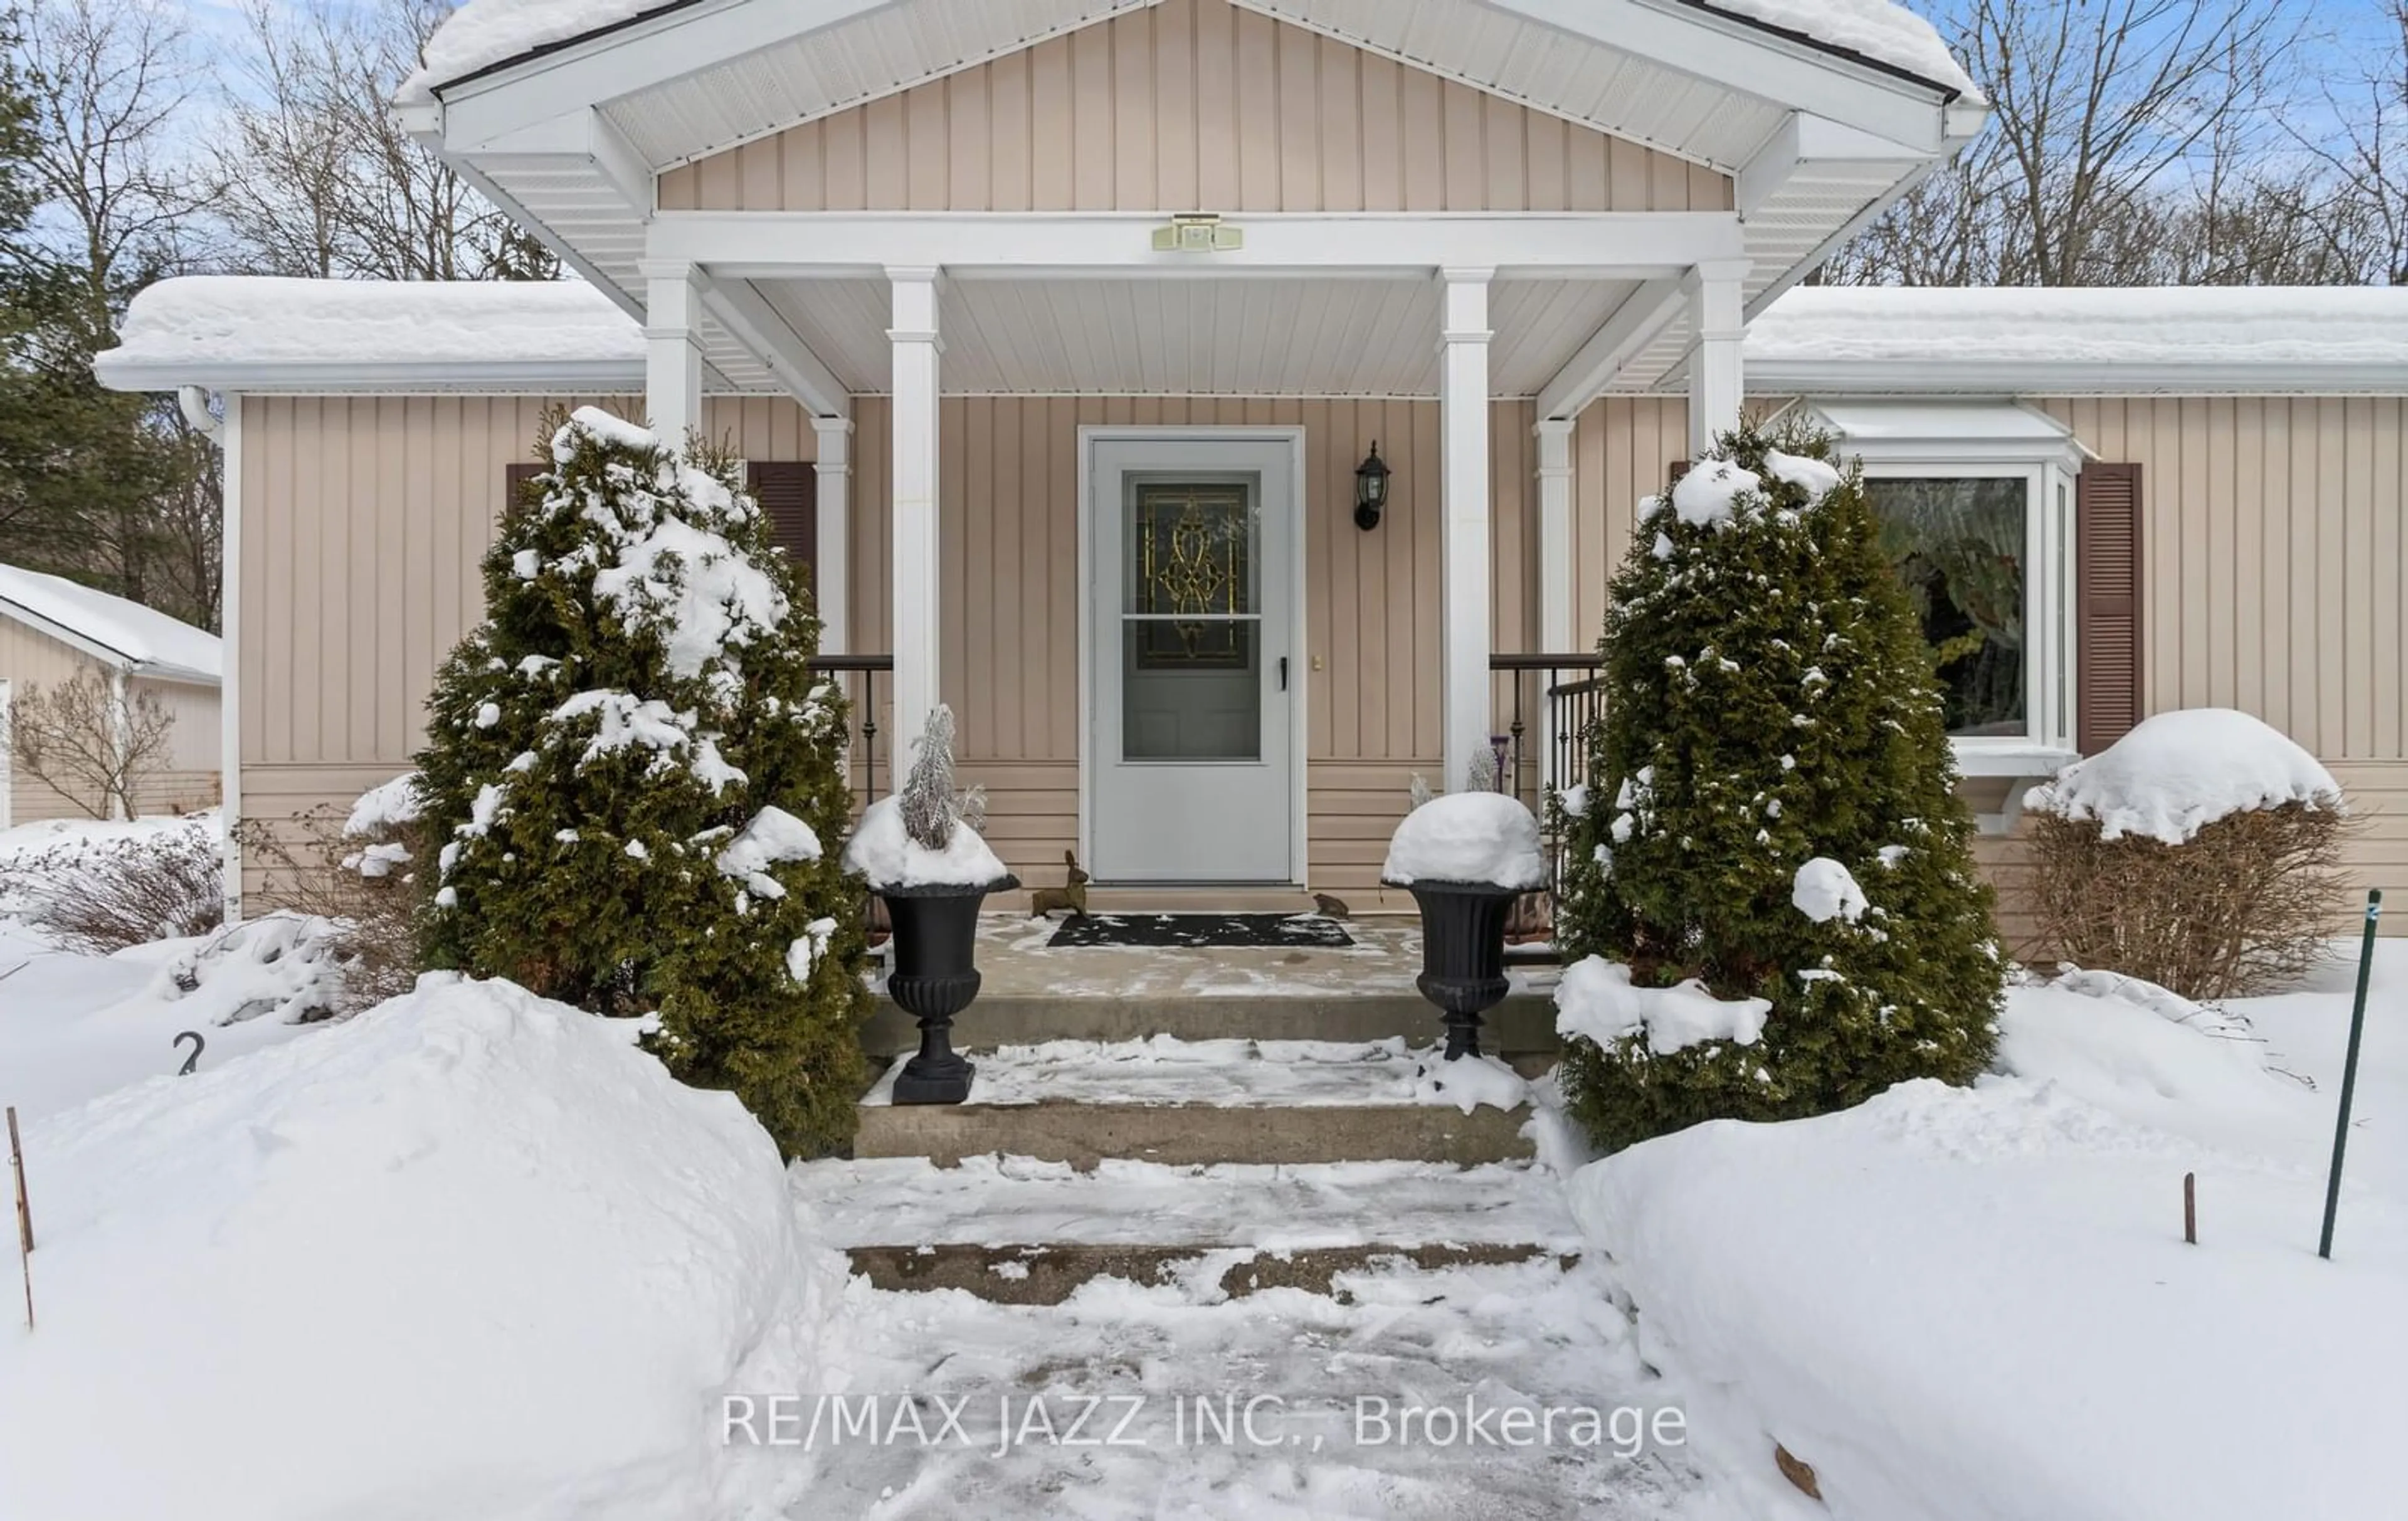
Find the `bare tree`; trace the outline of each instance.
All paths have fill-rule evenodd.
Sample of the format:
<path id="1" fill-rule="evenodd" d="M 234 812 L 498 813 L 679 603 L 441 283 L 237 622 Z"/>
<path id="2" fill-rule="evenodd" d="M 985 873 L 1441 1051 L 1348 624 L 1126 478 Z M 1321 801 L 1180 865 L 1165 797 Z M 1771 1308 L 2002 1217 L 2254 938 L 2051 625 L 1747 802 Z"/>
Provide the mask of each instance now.
<path id="1" fill-rule="evenodd" d="M 2382 44 L 2359 54 L 2360 65 L 2326 88 L 2323 100 L 2338 128 L 2335 135 L 2296 134 L 2300 148 L 2328 166 L 2340 184 L 2328 224 L 2338 251 L 2353 257 L 2364 280 L 2397 285 L 2408 284 L 2408 0 L 2386 0 Z"/>
<path id="2" fill-rule="evenodd" d="M 394 91 L 417 63 L 425 39 L 452 8 L 445 0 L 405 0 L 374 7 L 322 0 L 245 0 L 253 51 L 243 85 L 227 95 L 233 142 L 215 177 L 216 208 L 243 267 L 264 273 L 415 280 L 550 278 L 558 271 L 552 258 L 433 153 L 403 133 L 389 106 Z"/>
<path id="3" fill-rule="evenodd" d="M 2307 9 L 2277 0 L 1963 0 L 1952 42 L 1992 99 L 1990 130 L 1833 260 L 1825 276 L 1831 280 L 1950 284 L 2063 285 L 2331 279 L 2333 261 L 2320 248 L 2323 190 L 2315 172 L 2269 151 L 2282 140 L 2282 113 L 2302 92 L 2297 65 Z"/>
<path id="4" fill-rule="evenodd" d="M 140 788 L 165 768 L 170 756 L 174 716 L 154 693 L 131 691 L 123 681 L 87 670 L 67 681 L 31 687 L 14 696 L 8 711 L 7 741 L 15 765 L 22 772 L 44 782 L 94 819 L 135 818 Z"/>
<path id="5" fill-rule="evenodd" d="M 35 162 L 38 194 L 73 268 L 85 288 L 86 340 L 93 350 L 114 341 L 114 315 L 130 291 L 180 265 L 186 227 L 201 199 L 202 190 L 171 152 L 194 91 L 188 36 L 178 9 L 134 0 L 42 0 L 32 7 L 22 49 L 38 88 L 42 148 Z"/>

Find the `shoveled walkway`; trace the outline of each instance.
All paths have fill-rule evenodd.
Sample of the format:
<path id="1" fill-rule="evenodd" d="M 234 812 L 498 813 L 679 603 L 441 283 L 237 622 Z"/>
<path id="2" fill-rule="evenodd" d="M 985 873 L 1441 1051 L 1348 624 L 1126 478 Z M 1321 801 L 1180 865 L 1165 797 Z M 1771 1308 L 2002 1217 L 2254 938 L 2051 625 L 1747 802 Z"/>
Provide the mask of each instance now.
<path id="1" fill-rule="evenodd" d="M 1630 1406 L 1623 1430 L 1677 1400 L 1644 1366 L 1600 1268 L 1584 1263 L 1555 1175 L 1535 1165 L 1455 1169 L 1408 1163 L 1176 1169 L 1109 1160 L 1092 1173 L 1026 1160 L 981 1158 L 946 1169 L 911 1158 L 796 1167 L 793 1185 L 813 1232 L 842 1246 L 917 1241 L 961 1275 L 991 1274 L 991 1288 L 898 1292 L 855 1278 L 847 1308 L 862 1377 L 853 1394 L 918 1394 L 927 1432 L 941 1428 L 940 1399 L 960 1406 L 963 1441 L 837 1443 L 798 1521 L 827 1518 L 1346 1517 L 1487 1521 L 1522 1517 L 1706 1518 L 1727 1514 L 1684 1446 L 1616 1441 L 1613 1410 Z M 1054 1303 L 993 1303 L 1045 1277 L 1048 1252 L 1139 1249 Z"/>

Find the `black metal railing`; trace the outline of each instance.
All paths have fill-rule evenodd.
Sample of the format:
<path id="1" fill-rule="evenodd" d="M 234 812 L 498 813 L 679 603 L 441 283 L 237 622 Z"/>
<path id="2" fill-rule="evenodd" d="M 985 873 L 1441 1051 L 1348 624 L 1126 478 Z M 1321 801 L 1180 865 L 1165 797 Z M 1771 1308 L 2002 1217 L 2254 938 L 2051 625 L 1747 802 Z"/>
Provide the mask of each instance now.
<path id="1" fill-rule="evenodd" d="M 1498 749 L 1500 787 L 1545 816 L 1548 795 L 1562 792 L 1586 779 L 1588 733 L 1601 708 L 1600 655 L 1594 651 L 1575 653 L 1491 654 L 1492 710 L 1504 725 L 1505 733 L 1492 737 Z"/>
<path id="2" fill-rule="evenodd" d="M 863 808 L 880 797 L 882 778 L 890 782 L 888 757 L 878 746 L 882 722 L 889 717 L 880 696 L 879 678 L 894 670 L 894 657 L 890 653 L 858 654 L 822 654 L 810 661 L 810 668 L 816 674 L 832 678 L 845 694 L 852 712 L 852 730 L 846 761 L 847 780 Z"/>

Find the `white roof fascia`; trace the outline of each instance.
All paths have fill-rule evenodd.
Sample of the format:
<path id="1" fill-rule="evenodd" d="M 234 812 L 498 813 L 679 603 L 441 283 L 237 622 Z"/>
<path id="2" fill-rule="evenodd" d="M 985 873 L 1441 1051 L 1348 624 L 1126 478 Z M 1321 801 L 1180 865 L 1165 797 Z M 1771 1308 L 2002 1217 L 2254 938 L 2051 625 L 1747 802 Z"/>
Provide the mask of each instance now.
<path id="1" fill-rule="evenodd" d="M 2315 365 L 2286 361 L 2206 364 L 2033 361 L 1845 360 L 1766 360 L 1746 364 L 1745 380 L 1751 393 L 1820 395 L 2000 397 L 2003 396 L 2408 395 L 2408 368 L 2394 365 Z"/>

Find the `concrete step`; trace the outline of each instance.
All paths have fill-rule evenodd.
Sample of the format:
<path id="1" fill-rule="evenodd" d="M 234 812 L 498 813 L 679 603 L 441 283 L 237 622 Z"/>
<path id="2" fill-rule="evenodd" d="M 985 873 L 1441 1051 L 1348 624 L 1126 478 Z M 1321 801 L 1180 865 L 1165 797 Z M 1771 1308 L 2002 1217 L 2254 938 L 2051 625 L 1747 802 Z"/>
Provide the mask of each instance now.
<path id="1" fill-rule="evenodd" d="M 956 1105 L 896 1105 L 892 1099 L 896 1063 L 864 1098 L 854 1154 L 862 1157 L 919 1156 L 950 1166 L 968 1157 L 1001 1154 L 1092 1168 L 1108 1157 L 1179 1166 L 1408 1160 L 1463 1166 L 1531 1157 L 1528 1097 L 1503 1067 L 1440 1063 L 1432 1048 L 1409 1049 L 1400 1039 L 1371 1042 L 1213 1040 L 1184 1042 L 1160 1037 L 1127 1042 L 1056 1041 L 982 1053 L 969 1102 Z M 1544 1059 L 1528 1059 L 1520 1069 L 1525 1078 L 1544 1068 Z"/>
<path id="2" fill-rule="evenodd" d="M 1165 1036 L 1186 1041 L 1225 1040 L 1367 1042 L 1397 1038 L 1424 1043 L 1442 1030 L 1440 1012 L 1415 993 L 1383 990 L 1352 992 L 1332 989 L 1270 994 L 984 994 L 960 1017 L 954 1028 L 955 1043 L 968 1052 L 1058 1040 L 1121 1041 Z M 1510 1058 L 1559 1053 L 1551 993 L 1515 993 L 1486 1014 L 1482 1046 Z M 890 1056 L 917 1049 L 916 1023 L 882 996 L 863 1035 L 865 1049 L 876 1056 Z"/>
<path id="3" fill-rule="evenodd" d="M 1529 1164 L 1490 1164 L 1465 1169 L 1405 1162 L 1190 1168 L 1107 1159 L 1091 1171 L 1021 1156 L 984 1156 L 941 1168 L 924 1158 L 865 1159 L 795 1169 L 792 1187 L 830 1240 L 875 1287 L 900 1292 L 954 1288 L 1002 1305 L 1056 1305 L 1099 1277 L 1147 1284 L 1182 1281 L 1233 1299 L 1277 1287 L 1349 1300 L 1349 1279 L 1372 1273 L 1549 1261 L 1567 1269 L 1577 1261 L 1581 1243 L 1555 1175 Z"/>

